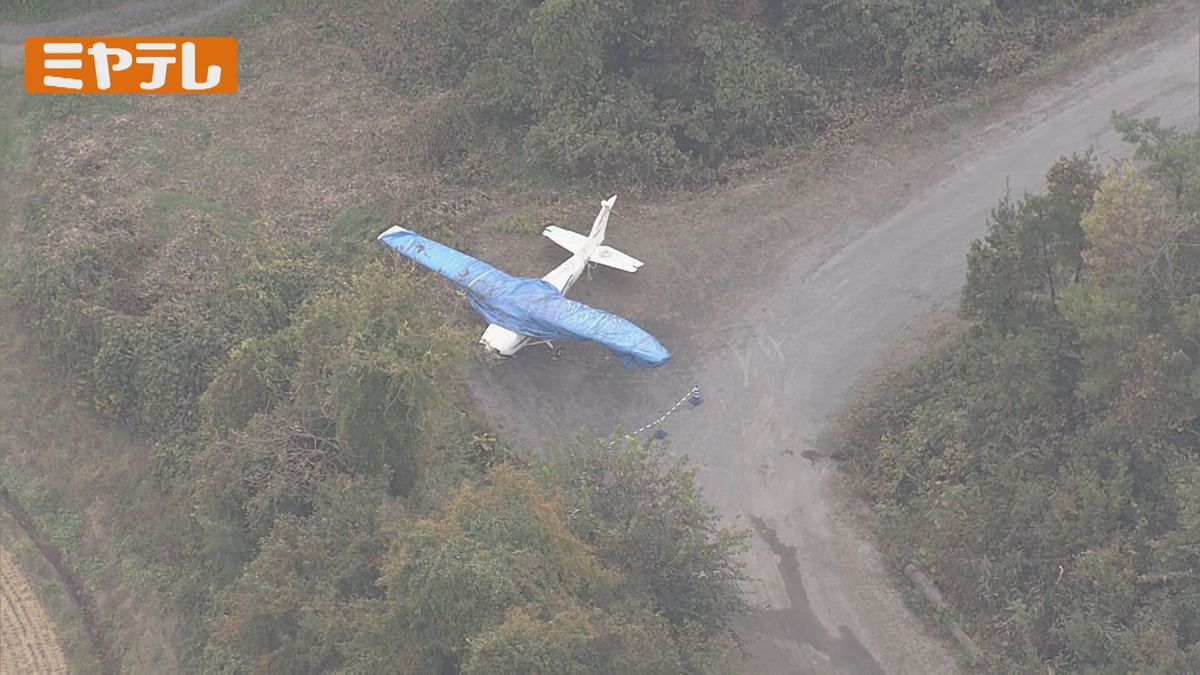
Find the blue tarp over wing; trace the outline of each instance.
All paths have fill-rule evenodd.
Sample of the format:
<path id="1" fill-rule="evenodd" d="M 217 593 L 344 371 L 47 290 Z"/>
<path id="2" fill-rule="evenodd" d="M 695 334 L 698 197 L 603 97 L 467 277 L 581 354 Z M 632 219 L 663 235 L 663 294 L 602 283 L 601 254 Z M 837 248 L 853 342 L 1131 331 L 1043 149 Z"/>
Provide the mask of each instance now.
<path id="1" fill-rule="evenodd" d="M 626 319 L 567 298 L 551 285 L 541 279 L 514 277 L 468 255 L 399 227 L 393 227 L 377 237 L 402 255 L 449 279 L 465 291 L 473 308 L 490 322 L 522 335 L 540 339 L 557 340 L 561 339 L 594 341 L 603 345 L 622 358 L 622 363 L 627 367 L 634 363 L 650 367 L 662 365 L 670 358 L 669 352 L 651 335 Z"/>

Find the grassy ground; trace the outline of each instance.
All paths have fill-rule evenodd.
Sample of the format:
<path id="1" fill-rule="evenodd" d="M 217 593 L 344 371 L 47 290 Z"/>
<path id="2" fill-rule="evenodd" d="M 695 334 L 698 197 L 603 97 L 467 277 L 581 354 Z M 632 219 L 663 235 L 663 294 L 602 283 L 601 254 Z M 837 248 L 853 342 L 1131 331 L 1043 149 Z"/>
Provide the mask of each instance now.
<path id="1" fill-rule="evenodd" d="M 165 615 L 166 598 L 160 591 L 180 570 L 170 570 L 168 560 L 153 556 L 153 543 L 172 527 L 172 521 L 163 515 L 163 499 L 155 493 L 150 478 L 152 467 L 149 449 L 127 434 L 103 424 L 84 411 L 63 385 L 55 370 L 40 362 L 36 351 L 12 320 L 0 322 L 0 408 L 6 412 L 0 420 L 0 479 L 31 516 L 38 529 L 62 552 L 64 563 L 93 596 L 99 616 L 106 617 L 108 639 L 116 643 L 115 651 L 123 654 L 123 665 L 135 672 L 152 672 L 163 666 L 174 671 L 181 645 L 173 622 Z M 12 307 L 0 302 L 0 315 L 13 316 Z"/>
<path id="2" fill-rule="evenodd" d="M 19 97 L 16 93 L 21 86 L 21 72 L 16 69 L 0 69 L 0 167 L 8 164 L 16 147 L 19 121 L 18 117 Z"/>
<path id="3" fill-rule="evenodd" d="M 0 233 L 10 234 L 13 215 L 20 198 L 12 183 L 14 175 L 23 123 L 20 114 L 22 95 L 20 91 L 20 71 L 15 69 L 0 69 Z M 13 256 L 12 243 L 0 247 L 0 281 L 4 280 L 5 263 Z"/>

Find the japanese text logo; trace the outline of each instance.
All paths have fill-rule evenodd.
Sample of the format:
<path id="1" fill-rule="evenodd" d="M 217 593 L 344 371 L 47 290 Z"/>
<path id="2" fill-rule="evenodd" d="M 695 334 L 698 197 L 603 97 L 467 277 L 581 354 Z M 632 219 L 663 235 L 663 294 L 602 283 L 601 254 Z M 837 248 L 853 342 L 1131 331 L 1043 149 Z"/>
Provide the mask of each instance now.
<path id="1" fill-rule="evenodd" d="M 237 89 L 237 41 L 230 37 L 31 37 L 24 44 L 24 81 L 26 91 L 34 94 L 57 93 L 171 94 L 190 93 L 234 93 Z"/>

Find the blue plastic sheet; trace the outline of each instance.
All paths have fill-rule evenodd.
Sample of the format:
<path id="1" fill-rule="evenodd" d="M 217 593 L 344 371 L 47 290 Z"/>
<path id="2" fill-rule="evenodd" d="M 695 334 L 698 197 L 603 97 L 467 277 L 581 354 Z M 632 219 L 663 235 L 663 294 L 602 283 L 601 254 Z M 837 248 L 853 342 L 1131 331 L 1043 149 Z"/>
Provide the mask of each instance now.
<path id="1" fill-rule="evenodd" d="M 552 285 L 540 279 L 511 276 L 482 261 L 402 228 L 393 228 L 380 235 L 379 239 L 402 255 L 447 278 L 465 291 L 472 307 L 488 321 L 519 334 L 541 339 L 593 341 L 601 344 L 620 357 L 625 368 L 635 364 L 649 367 L 661 366 L 671 355 L 653 336 L 624 318 L 565 297 Z"/>

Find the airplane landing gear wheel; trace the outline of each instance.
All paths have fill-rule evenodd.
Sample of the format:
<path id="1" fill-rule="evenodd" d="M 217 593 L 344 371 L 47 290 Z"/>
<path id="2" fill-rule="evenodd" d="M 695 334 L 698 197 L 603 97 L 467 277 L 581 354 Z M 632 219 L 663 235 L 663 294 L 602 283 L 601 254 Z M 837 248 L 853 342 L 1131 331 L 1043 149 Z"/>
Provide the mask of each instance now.
<path id="1" fill-rule="evenodd" d="M 552 360 L 558 360 L 562 356 L 564 347 L 559 346 L 554 348 L 552 355 Z"/>

